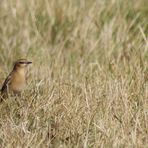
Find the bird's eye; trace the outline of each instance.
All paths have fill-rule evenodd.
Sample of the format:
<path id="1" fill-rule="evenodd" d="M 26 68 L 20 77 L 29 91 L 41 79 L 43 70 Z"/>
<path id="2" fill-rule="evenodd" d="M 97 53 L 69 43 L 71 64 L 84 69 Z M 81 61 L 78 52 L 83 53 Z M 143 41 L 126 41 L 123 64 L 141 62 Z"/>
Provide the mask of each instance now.
<path id="1" fill-rule="evenodd" d="M 18 62 L 21 64 L 25 64 L 25 62 Z"/>

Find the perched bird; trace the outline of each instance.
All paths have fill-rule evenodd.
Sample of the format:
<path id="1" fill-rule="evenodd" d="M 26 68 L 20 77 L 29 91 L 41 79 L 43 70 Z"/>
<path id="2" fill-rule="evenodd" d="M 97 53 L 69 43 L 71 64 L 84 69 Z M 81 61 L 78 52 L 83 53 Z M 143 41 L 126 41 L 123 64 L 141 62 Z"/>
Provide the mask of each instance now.
<path id="1" fill-rule="evenodd" d="M 33 63 L 25 59 L 20 59 L 15 62 L 15 63 L 12 71 L 5 80 L 2 86 L 1 90 L 1 94 L 3 98 L 6 96 L 8 96 L 9 92 L 11 94 L 20 94 L 21 92 L 24 88 L 26 84 L 26 69 L 27 65 Z"/>

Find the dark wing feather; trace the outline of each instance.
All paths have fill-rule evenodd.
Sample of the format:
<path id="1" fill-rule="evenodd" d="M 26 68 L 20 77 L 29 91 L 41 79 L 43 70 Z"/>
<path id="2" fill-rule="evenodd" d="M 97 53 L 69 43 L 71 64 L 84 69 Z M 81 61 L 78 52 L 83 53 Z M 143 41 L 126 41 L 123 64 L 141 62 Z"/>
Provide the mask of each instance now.
<path id="1" fill-rule="evenodd" d="M 5 80 L 1 89 L 1 94 L 7 93 L 8 87 L 9 83 L 10 85 L 11 79 L 11 72 Z"/>

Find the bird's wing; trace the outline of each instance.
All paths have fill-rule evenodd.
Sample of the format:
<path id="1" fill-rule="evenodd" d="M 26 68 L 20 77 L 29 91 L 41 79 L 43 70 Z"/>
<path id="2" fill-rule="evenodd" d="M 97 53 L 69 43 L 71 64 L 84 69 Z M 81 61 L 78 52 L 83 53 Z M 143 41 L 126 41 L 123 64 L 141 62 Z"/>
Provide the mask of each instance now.
<path id="1" fill-rule="evenodd" d="M 8 89 L 8 85 L 9 85 L 11 81 L 11 77 L 12 73 L 11 72 L 5 80 L 3 84 L 1 89 L 1 93 L 3 93 L 7 91 Z"/>

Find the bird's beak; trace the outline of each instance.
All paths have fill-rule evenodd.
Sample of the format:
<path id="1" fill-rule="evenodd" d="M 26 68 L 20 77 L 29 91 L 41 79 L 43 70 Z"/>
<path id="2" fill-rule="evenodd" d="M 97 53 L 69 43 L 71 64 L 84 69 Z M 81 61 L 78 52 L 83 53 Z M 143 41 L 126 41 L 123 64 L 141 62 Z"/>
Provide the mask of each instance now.
<path id="1" fill-rule="evenodd" d="M 33 64 L 31 63 L 33 62 L 30 61 L 26 62 L 26 64 Z"/>

